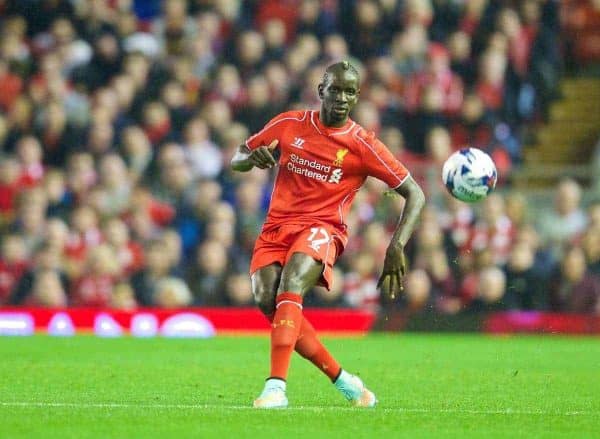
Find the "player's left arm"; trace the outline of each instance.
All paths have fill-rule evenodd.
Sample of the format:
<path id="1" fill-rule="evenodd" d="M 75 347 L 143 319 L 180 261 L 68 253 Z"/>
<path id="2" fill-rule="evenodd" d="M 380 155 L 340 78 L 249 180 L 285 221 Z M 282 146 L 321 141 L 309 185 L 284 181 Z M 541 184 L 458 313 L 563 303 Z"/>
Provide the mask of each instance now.
<path id="1" fill-rule="evenodd" d="M 387 297 L 393 298 L 403 289 L 402 279 L 406 272 L 406 260 L 404 252 L 405 246 L 413 232 L 425 203 L 425 197 L 423 191 L 411 176 L 402 163 L 398 161 L 384 144 L 375 138 L 375 134 L 358 131 L 355 137 L 363 147 L 363 163 L 369 175 L 373 176 L 385 182 L 405 199 L 405 205 L 401 216 L 386 253 L 383 270 L 378 282 L 378 286 Z"/>
<path id="2" fill-rule="evenodd" d="M 410 175 L 405 178 L 402 184 L 394 190 L 405 199 L 405 203 L 403 211 L 386 252 L 383 270 L 378 282 L 378 286 L 387 297 L 394 298 L 403 290 L 402 278 L 406 273 L 407 267 L 404 249 L 416 226 L 422 210 L 425 204 L 425 196 L 422 189 Z"/>

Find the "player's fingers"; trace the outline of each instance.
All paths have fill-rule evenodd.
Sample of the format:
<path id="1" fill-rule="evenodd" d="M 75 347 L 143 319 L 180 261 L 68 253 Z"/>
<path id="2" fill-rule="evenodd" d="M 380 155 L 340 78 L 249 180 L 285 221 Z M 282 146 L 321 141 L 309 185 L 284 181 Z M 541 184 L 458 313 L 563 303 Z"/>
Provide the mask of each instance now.
<path id="1" fill-rule="evenodd" d="M 275 159 L 274 158 L 267 147 L 262 147 L 258 148 L 257 153 L 263 162 L 267 165 L 275 165 L 276 163 Z"/>
<path id="2" fill-rule="evenodd" d="M 266 148 L 265 147 L 261 147 L 257 149 L 256 149 L 253 155 L 253 159 L 255 162 L 255 166 L 260 167 L 258 168 L 264 169 L 272 166 L 272 164 L 269 160 L 265 152 Z"/>
<path id="3" fill-rule="evenodd" d="M 267 163 L 271 166 L 275 166 L 277 163 L 275 159 L 270 152 L 267 152 L 266 155 Z"/>
<path id="4" fill-rule="evenodd" d="M 254 157 L 258 160 L 257 161 L 262 163 L 266 162 L 265 158 L 264 147 L 260 147 L 256 149 L 254 153 Z"/>
<path id="5" fill-rule="evenodd" d="M 264 154 L 268 161 L 268 162 L 273 164 L 274 166 L 276 163 L 276 161 L 272 154 L 272 149 L 266 148 L 265 149 Z"/>
<path id="6" fill-rule="evenodd" d="M 251 161 L 254 166 L 260 168 L 260 169 L 264 169 L 268 167 L 266 163 L 258 154 L 259 153 L 254 153 L 251 157 Z"/>
<path id="7" fill-rule="evenodd" d="M 268 149 L 270 150 L 274 150 L 278 144 L 278 140 L 276 139 L 275 139 L 269 144 Z"/>
<path id="8" fill-rule="evenodd" d="M 394 277 L 395 279 L 394 283 L 395 287 L 395 295 L 400 295 L 400 294 L 403 289 L 402 281 L 402 277 L 399 273 L 395 273 Z"/>
<path id="9" fill-rule="evenodd" d="M 397 271 L 394 271 L 390 276 L 392 280 L 390 280 L 390 284 L 392 289 L 392 293 L 393 297 L 395 297 L 400 294 L 402 282 L 401 278 Z"/>
<path id="10" fill-rule="evenodd" d="M 406 274 L 407 268 L 407 263 L 405 257 L 403 253 L 400 262 L 400 275 L 403 276 Z"/>
<path id="11" fill-rule="evenodd" d="M 394 277 L 392 276 L 389 277 L 388 287 L 387 296 L 392 299 L 395 299 L 395 292 Z"/>

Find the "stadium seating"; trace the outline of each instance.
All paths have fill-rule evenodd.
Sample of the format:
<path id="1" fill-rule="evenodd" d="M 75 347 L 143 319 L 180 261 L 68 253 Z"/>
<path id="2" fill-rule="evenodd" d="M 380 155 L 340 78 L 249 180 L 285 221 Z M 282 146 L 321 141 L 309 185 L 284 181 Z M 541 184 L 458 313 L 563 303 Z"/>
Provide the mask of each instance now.
<path id="1" fill-rule="evenodd" d="M 538 309 L 592 313 L 595 305 L 581 307 L 574 302 L 552 300 L 550 287 L 537 302 L 537 284 L 597 286 L 600 255 L 593 244 L 600 231 L 598 204 L 584 187 L 590 180 L 586 165 L 598 133 L 600 80 L 576 77 L 584 70 L 592 74 L 598 61 L 598 12 L 590 0 L 457 2 L 417 1 L 218 1 L 174 0 L 139 2 L 84 2 L 31 0 L 0 2 L 0 305 L 132 309 L 137 307 L 252 306 L 247 268 L 253 245 L 266 213 L 274 175 L 260 171 L 241 175 L 229 171 L 229 162 L 237 146 L 279 112 L 294 108 L 319 108 L 316 88 L 328 63 L 349 58 L 363 76 L 361 102 L 351 117 L 378 135 L 424 187 L 430 202 L 408 251 L 411 262 L 406 294 L 395 303 L 383 303 L 375 286 L 386 245 L 400 212 L 400 202 L 371 180 L 359 194 L 348 221 L 352 235 L 348 248 L 337 264 L 333 291 L 313 290 L 306 299 L 307 306 L 350 307 L 377 313 L 384 304 L 409 315 L 417 313 L 460 314 L 475 310 Z M 440 183 L 440 164 L 452 151 L 466 145 L 479 147 L 492 154 L 500 173 L 498 193 L 476 206 L 455 203 Z M 562 256 L 573 247 L 584 253 L 585 273 L 574 282 Z M 567 215 L 545 199 L 535 204 L 531 190 L 541 188 L 569 206 Z M 569 233 L 554 239 L 545 217 L 567 222 Z M 536 301 L 518 298 L 510 288 L 523 280 Z M 491 301 L 482 278 L 490 280 L 502 293 Z"/>

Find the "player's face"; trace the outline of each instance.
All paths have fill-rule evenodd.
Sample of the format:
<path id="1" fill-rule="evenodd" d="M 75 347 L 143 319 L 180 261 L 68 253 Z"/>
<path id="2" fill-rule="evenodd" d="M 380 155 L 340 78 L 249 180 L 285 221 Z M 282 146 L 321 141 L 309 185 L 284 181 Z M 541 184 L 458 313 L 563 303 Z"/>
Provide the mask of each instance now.
<path id="1" fill-rule="evenodd" d="M 322 101 L 321 108 L 322 116 L 322 120 L 326 125 L 335 127 L 344 125 L 352 108 L 356 105 L 360 91 L 357 76 L 349 70 L 343 71 L 335 71 L 328 74 L 325 82 L 319 85 L 319 95 Z"/>

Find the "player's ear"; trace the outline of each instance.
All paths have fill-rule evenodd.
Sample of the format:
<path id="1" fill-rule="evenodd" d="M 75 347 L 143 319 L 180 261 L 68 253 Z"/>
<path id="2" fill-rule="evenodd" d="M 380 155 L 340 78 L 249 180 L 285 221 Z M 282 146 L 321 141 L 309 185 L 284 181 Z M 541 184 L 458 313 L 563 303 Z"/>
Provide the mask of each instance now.
<path id="1" fill-rule="evenodd" d="M 324 87 L 323 83 L 320 83 L 318 86 L 318 95 L 320 99 L 323 99 L 324 95 Z"/>

